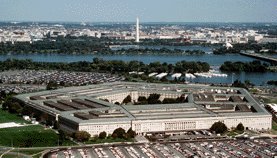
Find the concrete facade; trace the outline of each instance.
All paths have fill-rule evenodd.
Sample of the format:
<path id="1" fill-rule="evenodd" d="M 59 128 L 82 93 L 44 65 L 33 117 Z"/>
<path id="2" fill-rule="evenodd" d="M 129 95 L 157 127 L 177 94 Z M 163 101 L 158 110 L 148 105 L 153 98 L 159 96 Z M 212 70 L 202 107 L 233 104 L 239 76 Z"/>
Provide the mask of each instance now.
<path id="1" fill-rule="evenodd" d="M 117 128 L 121 127 L 127 131 L 130 127 L 138 134 L 146 134 L 151 132 L 196 130 L 209 129 L 213 123 L 220 121 L 225 123 L 228 128 L 234 128 L 241 122 L 246 128 L 256 130 L 266 130 L 271 129 L 272 116 L 244 89 L 239 88 L 221 87 L 216 87 L 193 85 L 158 84 L 120 82 L 96 85 L 66 88 L 52 91 L 48 91 L 18 95 L 16 98 L 25 102 L 25 104 L 41 111 L 55 117 L 64 131 L 71 133 L 81 130 L 88 131 L 92 136 L 96 135 L 105 130 L 109 135 Z M 133 103 L 136 102 L 139 96 L 143 96 L 147 97 L 152 93 L 160 94 L 160 102 L 166 98 L 171 98 L 175 99 L 183 95 L 187 99 L 183 102 L 171 104 L 161 104 L 135 105 L 131 103 L 126 105 L 116 105 L 115 102 L 121 103 L 126 96 L 130 95 Z M 45 104 L 51 100 L 51 105 Z"/>

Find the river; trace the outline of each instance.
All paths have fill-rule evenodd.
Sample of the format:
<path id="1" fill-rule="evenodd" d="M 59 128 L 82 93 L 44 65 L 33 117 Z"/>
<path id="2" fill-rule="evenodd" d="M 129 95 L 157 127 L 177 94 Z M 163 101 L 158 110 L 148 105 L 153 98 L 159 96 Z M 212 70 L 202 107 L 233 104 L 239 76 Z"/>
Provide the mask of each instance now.
<path id="1" fill-rule="evenodd" d="M 191 61 L 197 61 L 206 62 L 210 64 L 213 68 L 217 70 L 220 65 L 227 61 L 231 61 L 236 62 L 234 61 L 249 62 L 255 60 L 255 59 L 237 54 L 215 55 L 211 53 L 213 48 L 209 47 L 193 46 L 178 46 L 174 47 L 170 46 L 165 46 L 166 48 L 173 49 L 192 50 L 197 49 L 202 50 L 207 53 L 203 55 L 132 55 L 125 54 L 123 55 L 106 55 L 84 54 L 56 54 L 58 53 L 46 54 L 37 53 L 35 54 L 10 54 L 6 55 L 0 54 L 0 60 L 3 61 L 7 59 L 30 59 L 34 61 L 41 62 L 67 62 L 88 61 L 92 61 L 96 57 L 101 58 L 105 60 L 120 60 L 127 61 L 136 60 L 141 61 L 147 64 L 151 62 L 158 61 L 162 63 L 165 62 L 174 64 L 175 63 L 182 60 Z M 186 79 L 191 82 L 212 83 L 230 83 L 237 79 L 241 81 L 249 80 L 256 85 L 266 85 L 267 80 L 277 80 L 277 73 L 268 72 L 266 73 L 245 73 L 244 72 L 240 73 L 228 74 L 228 77 L 214 77 L 210 78 L 198 77 L 194 79 Z M 158 49 L 162 47 L 158 46 L 150 46 L 146 48 L 153 48 Z M 112 49 L 120 49 L 124 47 L 118 47 Z M 137 46 L 130 46 L 133 47 Z M 129 46 L 126 47 L 129 48 Z"/>
<path id="2" fill-rule="evenodd" d="M 151 62 L 155 62 L 155 61 L 171 63 L 173 64 L 179 61 L 185 60 L 188 61 L 197 61 L 206 62 L 213 66 L 219 66 L 225 62 L 226 61 L 238 61 L 247 62 L 255 60 L 252 58 L 243 56 L 238 54 L 218 55 L 211 54 L 197 55 L 132 55 L 125 54 L 123 55 L 107 55 L 85 54 L 59 54 L 55 53 L 49 54 L 43 54 L 37 53 L 35 54 L 18 54 L 0 55 L 0 61 L 3 61 L 9 59 L 30 59 L 34 61 L 41 62 L 67 62 L 88 61 L 92 61 L 92 59 L 96 57 L 101 58 L 105 60 L 120 60 L 127 61 L 136 60 L 141 61 L 147 64 Z"/>

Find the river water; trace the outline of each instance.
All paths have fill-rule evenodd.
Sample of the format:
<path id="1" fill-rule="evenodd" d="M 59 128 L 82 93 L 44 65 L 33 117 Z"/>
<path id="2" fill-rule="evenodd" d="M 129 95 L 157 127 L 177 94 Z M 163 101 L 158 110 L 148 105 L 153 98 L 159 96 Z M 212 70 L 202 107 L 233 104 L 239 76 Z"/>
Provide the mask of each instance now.
<path id="1" fill-rule="evenodd" d="M 243 56 L 238 54 L 218 55 L 211 54 L 197 55 L 133 55 L 135 54 L 130 55 L 126 54 L 122 55 L 107 55 L 85 54 L 59 54 L 55 53 L 49 54 L 43 54 L 37 53 L 39 54 L 18 54 L 0 55 L 0 61 L 3 61 L 9 59 L 30 59 L 34 61 L 43 62 L 66 62 L 87 61 L 91 61 L 96 57 L 101 58 L 105 60 L 117 60 L 130 61 L 135 60 L 142 61 L 147 64 L 151 62 L 155 62 L 158 61 L 162 63 L 163 62 L 171 63 L 173 64 L 179 61 L 185 60 L 188 61 L 197 61 L 206 62 L 213 66 L 219 66 L 225 62 L 226 61 L 238 61 L 247 62 L 255 60 L 252 58 Z"/>
<path id="2" fill-rule="evenodd" d="M 85 54 L 59 54 L 55 53 L 49 54 L 39 54 L 41 53 L 33 54 L 16 54 L 0 55 L 0 61 L 3 61 L 7 59 L 30 59 L 34 61 L 41 62 L 65 62 L 88 61 L 92 61 L 96 57 L 101 58 L 105 60 L 120 60 L 127 61 L 136 60 L 141 61 L 147 64 L 151 62 L 158 61 L 162 63 L 165 62 L 174 64 L 175 63 L 182 60 L 189 61 L 199 61 L 208 63 L 217 71 L 218 67 L 226 61 L 231 61 L 236 62 L 234 61 L 249 62 L 255 60 L 255 59 L 237 54 L 215 55 L 211 53 L 213 48 L 209 47 L 193 46 L 178 46 L 174 47 L 170 46 L 165 46 L 166 48 L 171 49 L 194 50 L 196 49 L 205 51 L 207 53 L 203 55 L 136 55 L 132 54 L 128 55 L 129 54 L 119 55 L 107 55 Z M 277 73 L 268 72 L 264 73 L 246 73 L 243 72 L 239 73 L 228 74 L 228 77 L 211 77 L 213 78 L 198 77 L 194 79 L 186 79 L 190 82 L 209 83 L 230 83 L 237 79 L 241 81 L 249 80 L 256 85 L 266 85 L 267 80 L 277 80 Z M 148 46 L 147 48 L 161 49 L 161 46 Z M 112 49 L 130 48 L 130 46 L 124 46 L 120 46 Z M 138 48 L 135 46 L 131 46 L 131 47 Z"/>

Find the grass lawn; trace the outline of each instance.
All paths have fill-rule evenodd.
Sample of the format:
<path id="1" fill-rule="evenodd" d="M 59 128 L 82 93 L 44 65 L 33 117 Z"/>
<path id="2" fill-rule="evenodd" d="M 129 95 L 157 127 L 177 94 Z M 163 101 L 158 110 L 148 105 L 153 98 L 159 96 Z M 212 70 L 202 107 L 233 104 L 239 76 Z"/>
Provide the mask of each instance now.
<path id="1" fill-rule="evenodd" d="M 1 109 L 0 110 L 0 123 L 14 122 L 19 123 L 29 123 L 26 121 L 21 117 L 16 115 L 17 114 L 12 114 L 7 111 L 5 111 Z"/>
<path id="2" fill-rule="evenodd" d="M 6 154 L 1 158 L 25 158 L 20 155 Z"/>
<path id="3" fill-rule="evenodd" d="M 95 144 L 106 143 L 121 142 L 132 142 L 135 140 L 131 139 L 126 139 L 128 140 L 124 139 L 116 138 L 115 139 L 111 137 L 109 137 L 105 139 L 93 138 L 90 140 L 84 143 L 87 144 Z"/>
<path id="4" fill-rule="evenodd" d="M 42 154 L 45 150 L 46 151 L 47 150 L 35 149 L 33 150 L 20 150 L 19 153 L 25 154 L 33 157 L 34 158 L 39 158 Z M 15 149 L 14 152 L 16 151 Z"/>
<path id="5" fill-rule="evenodd" d="M 232 130 L 233 131 L 229 131 L 227 134 L 227 136 L 235 136 L 243 133 L 245 131 Z"/>
<path id="6" fill-rule="evenodd" d="M 58 136 L 53 130 L 47 129 L 45 130 L 43 126 L 37 125 L 32 125 L 30 124 L 29 126 L 19 127 L 6 128 L 0 129 L 0 146 L 11 146 L 11 145 L 15 147 L 34 147 L 53 146 L 57 146 L 58 140 Z M 0 109 L 0 123 L 5 123 L 9 122 L 22 123 L 28 124 L 29 122 L 25 121 L 22 117 L 15 115 L 17 114 L 12 114 L 7 111 Z M 65 140 L 62 145 L 66 146 L 75 145 L 77 145 L 75 143 L 69 140 Z"/>
<path id="7" fill-rule="evenodd" d="M 32 157 L 35 158 L 40 158 L 42 154 L 40 154 L 42 153 L 38 154 Z"/>
<path id="8" fill-rule="evenodd" d="M 274 121 L 272 121 L 272 129 L 277 131 L 277 123 Z"/>
<path id="9" fill-rule="evenodd" d="M 13 152 L 17 152 L 22 153 L 28 155 L 33 155 L 41 152 L 45 150 L 38 149 L 30 150 L 32 149 L 28 150 L 22 150 L 14 149 Z"/>
<path id="10" fill-rule="evenodd" d="M 267 98 L 263 97 L 264 103 L 273 103 L 277 104 L 277 99 L 269 98 Z"/>
<path id="11" fill-rule="evenodd" d="M 45 150 L 46 151 L 48 150 L 46 149 L 28 149 L 30 150 L 22 149 L 24 150 L 12 149 L 14 150 L 9 151 L 14 153 L 16 154 L 7 153 L 2 157 L 5 158 L 21 158 L 22 156 L 21 154 L 27 155 L 32 157 L 35 158 L 39 158 Z"/>
<path id="12" fill-rule="evenodd" d="M 276 134 L 277 136 L 277 123 L 274 121 L 272 121 L 272 131 L 271 129 L 272 134 Z"/>
<path id="13" fill-rule="evenodd" d="M 38 147 L 53 146 L 57 146 L 58 144 L 58 137 L 59 137 L 53 130 L 49 129 L 44 129 L 42 126 L 38 125 L 29 125 L 31 126 L 18 127 L 10 128 L 0 129 L 0 133 L 1 137 L 0 141 L 0 145 L 5 146 L 24 147 Z M 74 143 L 69 144 L 69 143 L 66 145 L 71 145 Z"/>
<path id="14" fill-rule="evenodd" d="M 236 132 L 232 131 L 231 131 L 227 133 L 227 136 L 236 136 L 238 134 Z"/>

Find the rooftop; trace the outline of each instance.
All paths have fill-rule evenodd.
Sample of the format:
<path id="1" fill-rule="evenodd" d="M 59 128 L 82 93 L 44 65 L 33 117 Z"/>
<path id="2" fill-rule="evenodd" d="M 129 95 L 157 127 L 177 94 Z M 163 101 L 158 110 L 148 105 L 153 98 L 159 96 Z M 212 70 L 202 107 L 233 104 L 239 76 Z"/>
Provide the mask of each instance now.
<path id="1" fill-rule="evenodd" d="M 72 87 L 55 90 L 24 94 L 15 97 L 24 101 L 30 105 L 43 110 L 53 115 L 59 114 L 63 118 L 69 119 L 77 123 L 98 123 L 99 121 L 104 122 L 119 122 L 129 120 L 167 119 L 184 118 L 226 117 L 239 116 L 248 117 L 246 116 L 261 115 L 270 115 L 246 90 L 241 88 L 219 87 L 215 87 L 196 85 L 168 84 L 133 83 L 125 82 L 115 82 L 113 83 L 109 83 L 94 85 L 76 87 Z M 130 92 L 138 91 L 150 93 L 165 94 L 186 94 L 188 101 L 183 103 L 163 104 L 133 105 L 134 104 L 118 105 L 114 104 L 111 100 L 104 100 L 103 96 L 112 95 L 124 95 L 121 97 L 126 97 Z"/>

